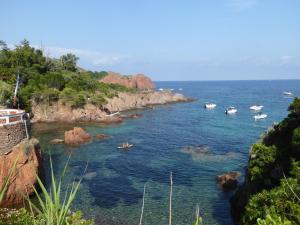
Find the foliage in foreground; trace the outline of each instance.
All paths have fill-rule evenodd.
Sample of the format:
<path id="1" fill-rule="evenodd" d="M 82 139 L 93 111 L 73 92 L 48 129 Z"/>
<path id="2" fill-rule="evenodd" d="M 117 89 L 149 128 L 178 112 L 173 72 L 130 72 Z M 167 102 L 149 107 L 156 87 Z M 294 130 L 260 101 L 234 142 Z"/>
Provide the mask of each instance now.
<path id="1" fill-rule="evenodd" d="M 253 194 L 247 204 L 240 223 L 244 225 L 252 225 L 256 224 L 263 225 L 279 225 L 300 224 L 300 135 L 300 99 L 297 97 L 289 107 L 289 115 L 281 122 L 272 129 L 268 133 L 260 143 L 255 144 L 251 151 L 248 167 L 248 185 L 256 186 L 256 193 Z"/>
<path id="2" fill-rule="evenodd" d="M 68 163 L 66 164 L 61 176 L 57 183 L 52 166 L 52 162 L 50 162 L 51 168 L 51 186 L 50 191 L 48 191 L 38 176 L 37 177 L 38 184 L 41 191 L 41 193 L 34 187 L 34 191 L 38 200 L 38 204 L 34 204 L 27 196 L 27 201 L 29 205 L 30 211 L 27 211 L 24 207 L 18 210 L 12 209 L 0 209 L 0 225 L 68 225 L 94 225 L 94 222 L 92 220 L 88 220 L 82 219 L 82 215 L 80 211 L 75 212 L 71 214 L 71 205 L 76 195 L 80 185 L 81 181 L 72 183 L 67 192 L 63 198 L 62 193 L 62 180 L 65 175 Z M 8 185 L 9 185 L 11 175 L 9 175 L 4 185 L 0 190 L 0 201 L 2 200 Z M 9 174 L 15 173 L 15 165 L 11 170 Z M 15 163 L 18 161 L 16 159 Z"/>

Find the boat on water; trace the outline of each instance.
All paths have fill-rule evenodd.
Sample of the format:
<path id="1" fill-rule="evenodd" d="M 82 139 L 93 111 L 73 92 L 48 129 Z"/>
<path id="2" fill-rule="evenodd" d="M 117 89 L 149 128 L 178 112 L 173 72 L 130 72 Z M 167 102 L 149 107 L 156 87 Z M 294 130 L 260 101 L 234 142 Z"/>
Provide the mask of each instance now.
<path id="1" fill-rule="evenodd" d="M 263 110 L 261 109 L 265 106 L 259 105 L 254 105 L 250 107 L 250 110 L 257 111 Z"/>
<path id="2" fill-rule="evenodd" d="M 134 146 L 132 145 L 134 144 L 130 144 L 127 142 L 125 143 L 121 143 L 123 144 L 117 147 L 119 149 L 128 149 Z"/>
<path id="3" fill-rule="evenodd" d="M 257 120 L 263 119 L 267 118 L 267 114 L 261 113 L 258 114 L 253 117 L 256 121 Z"/>
<path id="4" fill-rule="evenodd" d="M 237 109 L 235 107 L 231 106 L 229 107 L 225 110 L 226 115 L 227 114 L 236 114 L 237 113 Z"/>
<path id="5" fill-rule="evenodd" d="M 163 88 L 159 88 L 159 91 L 164 91 L 164 89 Z"/>
<path id="6" fill-rule="evenodd" d="M 216 104 L 212 103 L 206 103 L 205 105 L 204 103 L 204 108 L 208 109 L 212 109 L 216 107 Z"/>
<path id="7" fill-rule="evenodd" d="M 184 89 L 180 88 L 177 90 L 181 91 Z"/>
<path id="8" fill-rule="evenodd" d="M 294 94 L 290 91 L 286 91 L 282 93 L 284 94 L 282 95 L 291 96 Z"/>

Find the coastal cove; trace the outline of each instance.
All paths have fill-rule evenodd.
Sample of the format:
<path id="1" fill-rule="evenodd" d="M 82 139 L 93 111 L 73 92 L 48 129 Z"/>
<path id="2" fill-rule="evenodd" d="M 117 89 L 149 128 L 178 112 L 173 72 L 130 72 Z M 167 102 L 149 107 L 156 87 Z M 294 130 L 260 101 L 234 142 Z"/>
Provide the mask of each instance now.
<path id="1" fill-rule="evenodd" d="M 70 154 L 71 156 L 63 191 L 67 191 L 67 184 L 74 180 L 79 179 L 88 163 L 87 171 L 83 176 L 83 182 L 72 209 L 82 210 L 85 216 L 95 219 L 96 224 L 116 224 L 129 225 L 138 223 L 141 209 L 144 183 L 146 185 L 145 208 L 144 220 L 146 224 L 166 224 L 168 220 L 169 180 L 169 175 L 172 170 L 174 183 L 173 192 L 173 218 L 174 224 L 181 225 L 190 224 L 194 220 L 195 208 L 198 203 L 205 224 L 233 225 L 230 213 L 229 199 L 233 192 L 223 192 L 216 184 L 215 177 L 220 174 L 231 171 L 240 171 L 243 175 L 248 159 L 248 153 L 250 147 L 268 127 L 284 118 L 287 114 L 287 107 L 294 98 L 282 96 L 282 92 L 288 90 L 299 96 L 299 80 L 283 81 L 235 81 L 179 82 L 156 82 L 157 88 L 168 88 L 198 100 L 193 102 L 156 106 L 155 109 L 135 110 L 129 112 L 142 114 L 142 118 L 134 119 L 126 119 L 120 124 L 81 123 L 76 125 L 82 127 L 94 136 L 100 133 L 106 134 L 112 137 L 102 140 L 94 140 L 89 143 L 75 147 L 66 146 L 62 144 L 54 145 L 48 144 L 51 139 L 63 137 L 64 131 L 71 129 L 75 124 L 53 123 L 37 123 L 33 125 L 33 136 L 39 139 L 42 151 L 45 176 L 45 184 L 49 187 L 50 183 L 49 168 L 49 157 L 52 157 L 55 173 L 59 176 Z M 254 121 L 253 116 L 248 107 L 254 104 L 264 104 L 264 111 L 268 116 L 267 120 Z M 125 141 L 133 143 L 134 147 L 127 152 L 117 149 L 118 145 Z M 238 114 L 231 116 L 225 116 L 224 111 L 230 104 L 238 108 Z M 208 150 L 208 154 L 186 151 L 187 147 L 199 146 Z M 218 105 L 214 110 L 207 110 L 202 107 L 205 102 L 213 102 Z"/>

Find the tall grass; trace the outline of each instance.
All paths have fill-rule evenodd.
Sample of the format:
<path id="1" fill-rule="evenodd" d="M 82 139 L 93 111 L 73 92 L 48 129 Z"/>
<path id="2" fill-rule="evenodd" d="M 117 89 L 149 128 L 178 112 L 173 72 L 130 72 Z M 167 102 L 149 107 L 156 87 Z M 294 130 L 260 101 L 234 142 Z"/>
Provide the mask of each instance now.
<path id="1" fill-rule="evenodd" d="M 9 171 L 8 176 L 4 177 L 4 181 L 2 186 L 0 188 L 0 203 L 1 203 L 4 197 L 7 190 L 12 177 L 15 172 L 16 168 L 16 165 L 19 158 L 19 155 L 14 162 L 12 167 L 11 167 Z"/>
<path id="2" fill-rule="evenodd" d="M 33 218 L 37 213 L 39 220 L 34 222 L 34 225 L 39 225 L 42 220 L 44 225 L 66 225 L 68 224 L 67 220 L 67 216 L 70 215 L 70 208 L 73 201 L 78 191 L 82 178 L 77 183 L 73 182 L 70 187 L 68 187 L 67 191 L 63 199 L 62 196 L 62 180 L 65 175 L 69 160 L 66 164 L 63 170 L 62 174 L 60 178 L 57 182 L 55 177 L 51 158 L 50 160 L 51 176 L 51 188 L 48 192 L 41 180 L 37 175 L 37 181 L 42 193 L 39 193 L 35 187 L 34 190 L 36 196 L 38 200 L 38 205 L 34 204 L 28 196 L 29 205 Z"/>

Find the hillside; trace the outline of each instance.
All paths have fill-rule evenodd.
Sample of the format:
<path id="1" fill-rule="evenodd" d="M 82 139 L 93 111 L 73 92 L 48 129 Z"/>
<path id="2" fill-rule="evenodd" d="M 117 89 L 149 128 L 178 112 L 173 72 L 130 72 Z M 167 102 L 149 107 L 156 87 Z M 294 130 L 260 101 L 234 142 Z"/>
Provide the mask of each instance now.
<path id="1" fill-rule="evenodd" d="M 289 115 L 283 121 L 276 125 L 266 133 L 261 141 L 253 145 L 251 150 L 244 184 L 238 190 L 231 200 L 232 209 L 232 213 L 237 223 L 245 225 L 260 224 L 288 225 L 293 224 L 300 224 L 300 131 L 300 99 L 296 97 L 294 101 L 289 107 Z"/>

